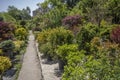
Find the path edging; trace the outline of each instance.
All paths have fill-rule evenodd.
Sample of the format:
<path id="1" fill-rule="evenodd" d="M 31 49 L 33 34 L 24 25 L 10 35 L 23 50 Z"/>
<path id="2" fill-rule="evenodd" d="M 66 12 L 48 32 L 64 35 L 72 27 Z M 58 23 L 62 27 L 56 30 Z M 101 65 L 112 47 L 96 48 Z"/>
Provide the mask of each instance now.
<path id="1" fill-rule="evenodd" d="M 41 56 L 38 48 L 38 44 L 35 40 L 35 45 L 36 49 L 35 47 L 39 61 L 40 66 L 41 74 L 42 79 L 40 80 L 44 80 L 44 76 L 43 75 L 41 62 Z"/>

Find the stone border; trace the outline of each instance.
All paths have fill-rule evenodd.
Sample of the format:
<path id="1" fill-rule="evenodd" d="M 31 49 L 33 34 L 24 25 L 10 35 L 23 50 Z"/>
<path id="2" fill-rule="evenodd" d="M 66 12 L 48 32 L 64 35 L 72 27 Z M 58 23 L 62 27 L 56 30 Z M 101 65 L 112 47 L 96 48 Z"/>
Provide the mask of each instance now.
<path id="1" fill-rule="evenodd" d="M 36 52 L 38 57 L 40 66 L 41 74 L 42 79 L 40 80 L 44 80 L 44 78 L 42 70 L 41 59 L 40 53 L 38 47 L 38 43 L 35 41 L 34 40 Z"/>

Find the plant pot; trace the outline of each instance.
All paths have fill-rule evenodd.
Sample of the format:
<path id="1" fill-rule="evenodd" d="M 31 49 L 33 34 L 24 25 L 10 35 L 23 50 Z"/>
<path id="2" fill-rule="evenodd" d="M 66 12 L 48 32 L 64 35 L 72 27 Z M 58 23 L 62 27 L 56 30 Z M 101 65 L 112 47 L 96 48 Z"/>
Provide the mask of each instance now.
<path id="1" fill-rule="evenodd" d="M 52 61 L 52 57 L 51 56 L 47 56 L 47 61 Z"/>
<path id="2" fill-rule="evenodd" d="M 58 69 L 63 71 L 64 70 L 65 62 L 62 60 L 58 60 L 59 67 L 60 68 Z"/>

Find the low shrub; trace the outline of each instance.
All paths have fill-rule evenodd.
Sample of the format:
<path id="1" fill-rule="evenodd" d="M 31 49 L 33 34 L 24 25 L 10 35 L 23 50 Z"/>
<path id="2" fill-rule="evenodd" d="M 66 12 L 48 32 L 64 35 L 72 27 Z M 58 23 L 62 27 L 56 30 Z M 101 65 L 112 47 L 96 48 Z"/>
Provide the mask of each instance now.
<path id="1" fill-rule="evenodd" d="M 59 28 L 57 28 L 45 30 L 41 32 L 37 35 L 37 40 L 39 44 L 40 48 L 44 53 L 45 51 L 45 54 L 49 54 L 48 57 L 49 55 L 54 58 L 55 56 L 56 58 L 56 52 L 55 51 L 58 47 L 59 46 L 66 44 L 70 44 L 73 43 L 73 37 L 74 37 L 71 31 L 65 29 L 61 27 Z M 44 45 L 48 45 L 46 46 Z M 49 45 L 49 48 L 48 46 Z"/>
<path id="2" fill-rule="evenodd" d="M 0 39 L 1 37 L 0 42 L 6 40 L 13 39 L 13 35 L 14 37 L 13 33 L 15 29 L 14 25 L 12 25 L 9 23 L 4 22 L 0 22 Z"/>
<path id="3" fill-rule="evenodd" d="M 3 74 L 5 71 L 11 67 L 11 62 L 9 58 L 0 56 L 0 80 L 2 80 Z"/>
<path id="4" fill-rule="evenodd" d="M 15 47 L 15 46 L 12 40 L 7 40 L 5 41 L 4 41 L 0 43 L 0 47 L 3 51 L 4 55 L 8 56 L 9 57 L 13 57 L 13 51 Z"/>
<path id="5" fill-rule="evenodd" d="M 69 16 L 65 17 L 62 21 L 62 24 L 68 27 L 69 28 L 76 26 L 77 26 L 77 25 L 82 23 L 81 18 L 81 16 L 79 15 L 72 15 L 74 16 Z"/>
<path id="6" fill-rule="evenodd" d="M 24 43 L 25 45 L 24 41 L 16 40 L 18 41 L 13 41 L 13 42 L 15 45 L 14 51 L 15 53 L 19 53 L 20 52 L 22 47 L 24 47 Z"/>
<path id="7" fill-rule="evenodd" d="M 26 29 L 24 28 L 17 28 L 15 31 L 16 38 L 19 40 L 26 40 L 28 35 L 28 33 Z"/>
<path id="8" fill-rule="evenodd" d="M 116 43 L 119 43 L 120 45 L 120 26 L 119 26 L 115 28 L 114 28 L 111 33 L 110 36 L 111 40 Z"/>

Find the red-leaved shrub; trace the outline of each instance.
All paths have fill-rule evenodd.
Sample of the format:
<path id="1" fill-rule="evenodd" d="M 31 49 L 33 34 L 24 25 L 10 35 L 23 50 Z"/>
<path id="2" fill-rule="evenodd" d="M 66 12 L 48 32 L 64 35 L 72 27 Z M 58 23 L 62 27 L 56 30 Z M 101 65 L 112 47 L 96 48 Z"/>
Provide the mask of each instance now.
<path id="1" fill-rule="evenodd" d="M 74 15 L 72 16 L 68 16 L 63 19 L 62 22 L 63 25 L 69 27 L 78 26 L 76 25 L 81 24 L 81 16 L 79 15 Z"/>
<path id="2" fill-rule="evenodd" d="M 120 43 L 120 26 L 119 26 L 115 28 L 114 28 L 111 33 L 110 36 L 111 40 L 116 43 Z"/>
<path id="3" fill-rule="evenodd" d="M 0 22 L 0 41 L 3 40 L 5 40 L 12 39 L 13 35 L 12 33 L 14 30 L 14 26 L 9 23 L 4 22 Z"/>

